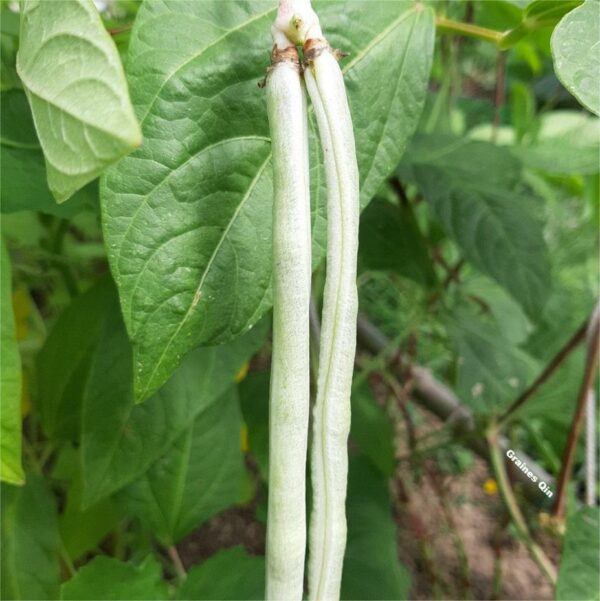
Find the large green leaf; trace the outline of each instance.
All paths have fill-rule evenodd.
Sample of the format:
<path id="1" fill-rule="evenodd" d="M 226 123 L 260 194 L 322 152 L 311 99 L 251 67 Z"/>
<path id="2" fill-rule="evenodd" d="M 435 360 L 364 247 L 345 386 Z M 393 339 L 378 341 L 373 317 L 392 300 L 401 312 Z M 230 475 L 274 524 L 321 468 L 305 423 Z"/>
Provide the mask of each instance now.
<path id="1" fill-rule="evenodd" d="M 132 389 L 132 356 L 131 349 L 118 307 L 114 306 L 106 321 L 92 360 L 91 370 L 84 395 L 82 413 L 82 454 L 84 489 L 83 502 L 85 507 L 121 488 L 142 474 L 170 448 L 201 412 L 208 410 L 233 382 L 235 374 L 263 341 L 265 333 L 263 324 L 252 332 L 228 345 L 199 349 L 190 355 L 165 386 L 143 404 L 135 404 Z"/>
<path id="2" fill-rule="evenodd" d="M 551 41 L 551 46 L 556 74 L 563 84 L 581 103 L 595 114 L 600 116 L 600 45 L 598 41 L 600 37 L 600 0 L 586 0 L 583 5 L 566 14 L 554 30 Z"/>
<path id="3" fill-rule="evenodd" d="M 374 199 L 362 214 L 360 224 L 360 243 L 359 248 L 361 264 L 365 269 L 394 271 L 425 286 L 433 286 L 436 282 L 436 277 L 426 244 L 413 213 L 408 207 L 395 205 L 380 199 Z"/>
<path id="4" fill-rule="evenodd" d="M 448 233 L 461 248 L 465 256 L 475 267 L 493 278 L 509 292 L 533 318 L 538 318 L 551 290 L 550 264 L 541 225 L 532 215 L 531 196 L 518 190 L 520 171 L 519 163 L 509 150 L 489 143 L 433 136 L 421 139 L 410 154 L 412 172 L 428 203 Z"/>
<path id="5" fill-rule="evenodd" d="M 45 434 L 50 438 L 56 440 L 78 440 L 80 434 L 81 404 L 84 388 L 89 371 L 91 358 L 108 312 L 114 305 L 116 294 L 114 285 L 110 278 L 104 277 L 87 292 L 74 301 L 61 315 L 52 329 L 36 359 L 38 393 L 36 399 L 36 404 Z"/>
<path id="6" fill-rule="evenodd" d="M 391 600 L 396 601 L 408 598 L 410 586 L 410 575 L 404 566 L 399 562 L 396 541 L 396 526 L 392 516 L 390 499 L 387 483 L 370 464 L 362 458 L 358 457 L 351 460 L 349 468 L 348 496 L 347 505 L 348 537 L 343 569 L 341 596 L 342 600 Z"/>
<path id="7" fill-rule="evenodd" d="M 221 342 L 237 336 L 255 323 L 270 304 L 272 178 L 269 134 L 264 94 L 256 85 L 265 75 L 272 23 L 277 8 L 266 2 L 160 2 L 144 3 L 135 22 L 127 64 L 134 105 L 142 123 L 145 142 L 140 149 L 108 172 L 102 187 L 103 219 L 110 261 L 119 289 L 127 329 L 135 344 L 136 397 L 144 398 L 163 383 L 186 353 L 199 344 Z M 352 54 L 343 65 L 356 134 L 364 206 L 398 162 L 418 120 L 423 105 L 431 61 L 434 31 L 432 10 L 404 1 L 381 2 L 367 7 L 362 2 L 314 3 L 331 42 Z M 322 254 L 324 226 L 323 176 L 314 123 L 311 115 L 313 226 L 315 255 Z"/>
<path id="8" fill-rule="evenodd" d="M 600 597 L 600 589 L 598 585 L 599 574 L 598 559 L 600 555 L 600 540 L 597 535 L 600 527 L 598 507 L 588 507 L 575 510 L 569 517 L 567 523 L 567 529 L 562 554 L 556 590 L 556 601 L 578 601 L 582 600 L 597 601 Z"/>
<path id="9" fill-rule="evenodd" d="M 27 93 L 41 145 L 45 155 L 49 187 L 56 199 L 60 202 L 70 197 L 73 193 L 96 177 L 109 165 L 141 144 L 141 134 L 129 100 L 126 82 L 117 49 L 104 27 L 92 0 L 72 0 L 68 2 L 48 2 L 37 0 L 24 0 L 21 5 L 21 25 L 19 51 L 17 57 L 17 69 Z"/>
<path id="10" fill-rule="evenodd" d="M 265 581 L 265 558 L 249 556 L 241 547 L 235 547 L 231 549 L 221 551 L 201 564 L 192 568 L 188 574 L 186 580 L 178 594 L 177 599 L 181 600 L 198 601 L 202 600 L 213 601 L 217 599 L 221 601 L 236 601 L 242 599 L 247 601 L 264 599 Z"/>
<path id="11" fill-rule="evenodd" d="M 13 484 L 21 484 L 25 481 L 21 462 L 21 362 L 16 337 L 15 323 L 12 302 L 11 269 L 10 258 L 4 242 L 0 240 L 0 341 L 2 350 L 0 354 L 0 431 L 1 435 L 0 448 L 0 479 Z"/>
<path id="12" fill-rule="evenodd" d="M 193 423 L 153 465 L 142 477 L 125 488 L 118 497 L 130 513 L 140 518 L 144 527 L 149 529 L 164 545 L 172 545 L 208 518 L 239 500 L 244 482 L 244 465 L 240 442 L 241 416 L 236 390 L 232 388 L 219 399 L 200 412 Z"/>
<path id="13" fill-rule="evenodd" d="M 166 585 L 162 580 L 161 566 L 154 557 L 148 556 L 141 565 L 137 566 L 106 556 L 98 556 L 80 569 L 72 578 L 61 586 L 61 601 L 93 601 L 126 599 L 130 601 L 136 600 L 145 601 L 167 599 Z"/>
<path id="14" fill-rule="evenodd" d="M 1 563 L 1 599 L 22 600 L 54 600 L 58 598 L 59 584 L 59 564 L 58 559 L 59 539 L 55 501 L 40 477 L 28 472 L 26 486 L 18 487 L 2 484 L 1 489 L 2 520 L 1 537 L 2 546 Z"/>

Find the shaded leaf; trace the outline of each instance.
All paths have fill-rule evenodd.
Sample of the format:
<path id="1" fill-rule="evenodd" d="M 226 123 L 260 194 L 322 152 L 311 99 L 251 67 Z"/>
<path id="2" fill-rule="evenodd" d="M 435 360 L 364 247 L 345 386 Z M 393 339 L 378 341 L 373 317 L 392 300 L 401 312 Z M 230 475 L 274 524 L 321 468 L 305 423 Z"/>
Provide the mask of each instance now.
<path id="1" fill-rule="evenodd" d="M 518 395 L 538 374 L 540 368 L 536 361 L 509 341 L 498 328 L 464 309 L 454 313 L 447 323 L 448 331 L 458 356 L 458 371 L 456 387 L 457 393 L 461 400 L 477 414 L 488 415 L 504 411 Z"/>
<path id="2" fill-rule="evenodd" d="M 508 150 L 488 143 L 457 139 L 430 137 L 421 143 L 410 156 L 414 176 L 422 190 L 425 198 L 448 233 L 461 248 L 465 256 L 474 266 L 494 279 L 514 297 L 531 317 L 538 318 L 551 290 L 550 264 L 541 226 L 533 217 L 527 204 L 532 199 L 516 190 L 520 174 L 519 162 Z"/>
<path id="3" fill-rule="evenodd" d="M 393 474 L 395 466 L 395 456 L 393 442 L 393 427 L 390 419 L 382 408 L 378 406 L 368 386 L 364 385 L 353 392 L 351 402 L 352 416 L 350 437 L 372 463 L 384 476 L 389 477 Z"/>
<path id="4" fill-rule="evenodd" d="M 22 600 L 54 600 L 58 598 L 60 577 L 58 559 L 59 539 L 55 501 L 40 477 L 28 472 L 26 486 L 18 487 L 2 484 L 1 489 L 2 510 L 1 515 L 2 524 L 1 585 L 1 599 Z"/>
<path id="5" fill-rule="evenodd" d="M 114 305 L 116 294 L 115 285 L 109 277 L 103 277 L 89 291 L 75 299 L 60 316 L 51 331 L 36 359 L 37 380 L 39 392 L 36 401 L 45 435 L 54 440 L 70 440 L 75 441 L 79 439 L 81 423 L 81 403 L 93 353 L 108 313 Z"/>
<path id="6" fill-rule="evenodd" d="M 95 549 L 113 528 L 118 524 L 121 514 L 112 498 L 105 498 L 85 510 L 81 508 L 83 492 L 83 485 L 79 463 L 79 456 L 75 455 L 72 459 L 75 464 L 76 473 L 69 483 L 66 494 L 66 503 L 59 519 L 59 529 L 64 548 L 74 562 L 83 555 Z"/>
<path id="7" fill-rule="evenodd" d="M 594 601 L 600 600 L 600 589 L 598 585 L 599 570 L 598 563 L 598 558 L 600 554 L 600 546 L 597 534 L 600 526 L 598 507 L 588 507 L 575 510 L 568 518 L 556 590 L 556 601 L 578 601 L 583 599 Z"/>
<path id="8" fill-rule="evenodd" d="M 556 75 L 567 89 L 587 108 L 600 117 L 600 45 L 598 41 L 600 37 L 600 2 L 596 0 L 586 0 L 583 5 L 566 14 L 552 33 L 551 46 Z"/>
<path id="9" fill-rule="evenodd" d="M 220 398 L 200 412 L 190 428 L 184 431 L 164 455 L 158 459 L 142 477 L 128 486 L 120 493 L 119 498 L 131 515 L 139 516 L 144 527 L 149 529 L 164 545 L 174 544 L 207 519 L 236 502 L 243 488 L 245 471 L 240 443 L 241 417 L 236 389 L 232 388 Z"/>
<path id="10" fill-rule="evenodd" d="M 359 250 L 361 263 L 365 269 L 391 271 L 412 279 L 423 286 L 433 286 L 437 280 L 425 241 L 412 212 L 409 208 L 395 205 L 384 200 L 374 199 L 362 214 L 360 224 L 360 239 Z"/>
<path id="11" fill-rule="evenodd" d="M 26 95 L 22 90 L 16 89 L 2 92 L 1 96 L 2 110 L 0 113 L 0 142 L 4 145 L 20 148 L 33 149 L 40 149 L 40 147 L 32 117 L 27 101 Z"/>
<path id="12" fill-rule="evenodd" d="M 266 322 L 256 327 L 251 333 L 228 345 L 199 349 L 190 355 L 165 386 L 143 404 L 136 405 L 133 398 L 131 348 L 117 305 L 108 316 L 92 360 L 91 371 L 84 395 L 82 413 L 82 454 L 84 487 L 83 504 L 87 506 L 121 488 L 145 472 L 175 441 L 190 425 L 197 415 L 213 404 L 233 383 L 235 374 L 243 363 L 252 355 L 264 339 Z"/>
<path id="13" fill-rule="evenodd" d="M 1 405 L 0 420 L 0 479 L 13 484 L 22 484 L 24 480 L 24 475 L 21 463 L 21 361 L 17 343 L 15 323 L 12 300 L 11 269 L 10 257 L 4 242 L 0 239 L 0 340 L 1 344 L 0 361 L 0 401 Z"/>
<path id="14" fill-rule="evenodd" d="M 257 321 L 270 305 L 272 182 L 269 133 L 263 93 L 255 86 L 264 76 L 275 8 L 262 3 L 180 2 L 155 2 L 142 5 L 132 33 L 128 64 L 133 99 L 145 138 L 144 146 L 107 173 L 102 190 L 102 202 L 110 262 L 119 290 L 127 329 L 135 345 L 136 398 L 144 398 L 163 383 L 185 354 L 200 344 L 223 342 L 239 335 Z M 419 117 L 423 105 L 431 61 L 434 31 L 432 10 L 409 2 L 380 3 L 377 10 L 365 11 L 362 2 L 315 3 L 332 44 L 343 47 L 353 57 L 343 65 L 356 134 L 364 206 L 398 162 Z M 311 119 L 312 188 L 315 255 L 322 255 L 324 227 L 323 176 L 312 115 Z M 165 35 L 165 28 L 178 31 L 178 36 Z"/>
<path id="15" fill-rule="evenodd" d="M 347 508 L 348 537 L 342 577 L 341 600 L 395 600 L 408 599 L 410 584 L 410 576 L 407 569 L 398 561 L 396 539 L 396 526 L 392 517 L 390 500 L 387 483 L 364 458 L 356 457 L 350 461 Z"/>
<path id="16" fill-rule="evenodd" d="M 106 556 L 97 556 L 84 566 L 78 570 L 75 576 L 61 586 L 61 599 L 65 601 L 84 601 L 117 600 L 121 599 L 145 601 L 167 599 L 166 585 L 162 580 L 162 573 L 160 565 L 154 557 L 148 556 L 141 565 L 137 566 Z"/>
<path id="17" fill-rule="evenodd" d="M 58 202 L 62 202 L 97 176 L 109 165 L 138 146 L 141 141 L 141 134 L 133 113 L 118 52 L 103 24 L 92 0 L 73 0 L 69 2 L 41 2 L 37 0 L 24 0 L 21 5 L 21 25 L 17 69 L 27 93 L 41 145 L 45 155 L 49 187 Z"/>
<path id="18" fill-rule="evenodd" d="M 265 582 L 265 562 L 264 557 L 249 556 L 241 546 L 220 551 L 199 565 L 193 567 L 188 573 L 187 577 L 178 594 L 176 599 L 193 601 L 208 600 L 236 601 L 241 599 L 246 600 L 259 600 L 264 598 Z"/>
<path id="19" fill-rule="evenodd" d="M 0 148 L 0 169 L 2 176 L 0 183 L 0 205 L 2 213 L 30 210 L 66 217 L 74 215 L 87 207 L 93 207 L 97 202 L 97 185 L 93 182 L 75 194 L 68 204 L 57 205 L 48 187 L 43 154 L 40 150 L 24 148 L 10 147 L 3 144 Z"/>
<path id="20" fill-rule="evenodd" d="M 269 435 L 269 421 L 270 375 L 269 371 L 251 372 L 240 384 L 239 389 L 240 401 L 244 418 L 248 429 L 248 444 L 250 452 L 257 462 L 261 477 L 266 483 L 268 479 Z"/>

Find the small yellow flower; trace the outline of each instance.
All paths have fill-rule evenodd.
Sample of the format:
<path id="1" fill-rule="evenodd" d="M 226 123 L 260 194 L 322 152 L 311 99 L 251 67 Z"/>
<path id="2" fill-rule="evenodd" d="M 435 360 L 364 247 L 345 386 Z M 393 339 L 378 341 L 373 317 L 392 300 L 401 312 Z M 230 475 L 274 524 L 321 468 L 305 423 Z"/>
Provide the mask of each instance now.
<path id="1" fill-rule="evenodd" d="M 248 372 L 249 368 L 249 362 L 247 361 L 243 363 L 243 364 L 236 374 L 234 379 L 236 383 L 239 383 L 244 380 Z"/>
<path id="2" fill-rule="evenodd" d="M 498 489 L 496 481 L 493 479 L 487 479 L 484 484 L 483 487 L 485 493 L 489 495 L 493 495 L 497 494 Z"/>

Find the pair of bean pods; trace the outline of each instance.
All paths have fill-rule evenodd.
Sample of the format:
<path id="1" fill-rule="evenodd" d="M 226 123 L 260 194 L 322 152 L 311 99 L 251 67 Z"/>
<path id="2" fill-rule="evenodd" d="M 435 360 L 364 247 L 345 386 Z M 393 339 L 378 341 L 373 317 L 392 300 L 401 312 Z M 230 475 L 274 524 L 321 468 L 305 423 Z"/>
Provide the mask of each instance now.
<path id="1" fill-rule="evenodd" d="M 355 351 L 357 306 L 356 271 L 359 211 L 359 180 L 352 123 L 342 73 L 336 56 L 321 32 L 319 21 L 308 0 L 281 0 L 273 31 L 274 43 L 271 67 L 266 79 L 266 94 L 272 142 L 274 185 L 273 232 L 274 301 L 273 306 L 273 344 L 270 401 L 270 451 L 267 541 L 267 600 L 290 601 L 302 600 L 306 546 L 306 467 L 310 398 L 310 348 L 309 311 L 311 287 L 311 236 L 307 100 L 307 91 L 317 120 L 325 167 L 327 192 L 327 269 L 324 296 L 316 400 L 314 408 L 311 457 L 312 507 L 309 536 L 308 584 L 310 600 L 327 601 L 338 600 L 346 538 L 345 504 L 348 466 L 347 441 L 350 424 L 350 397 Z M 298 45 L 304 46 L 304 65 L 299 61 Z"/>

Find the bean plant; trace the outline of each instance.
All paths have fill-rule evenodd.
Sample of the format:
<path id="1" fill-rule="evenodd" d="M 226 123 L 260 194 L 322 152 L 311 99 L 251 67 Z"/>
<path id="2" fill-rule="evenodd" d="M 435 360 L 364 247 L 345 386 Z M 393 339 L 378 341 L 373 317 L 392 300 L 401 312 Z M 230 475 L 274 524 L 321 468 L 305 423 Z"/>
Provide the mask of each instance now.
<path id="1" fill-rule="evenodd" d="M 493 599 L 516 598 L 598 599 L 597 380 L 599 337 L 598 239 L 600 183 L 600 1 L 591 0 L 2 0 L 0 7 L 1 61 L 0 186 L 1 587 L 2 599 L 123 599 L 319 601 L 428 598 Z M 478 541 L 469 540 L 459 514 L 494 525 Z"/>

